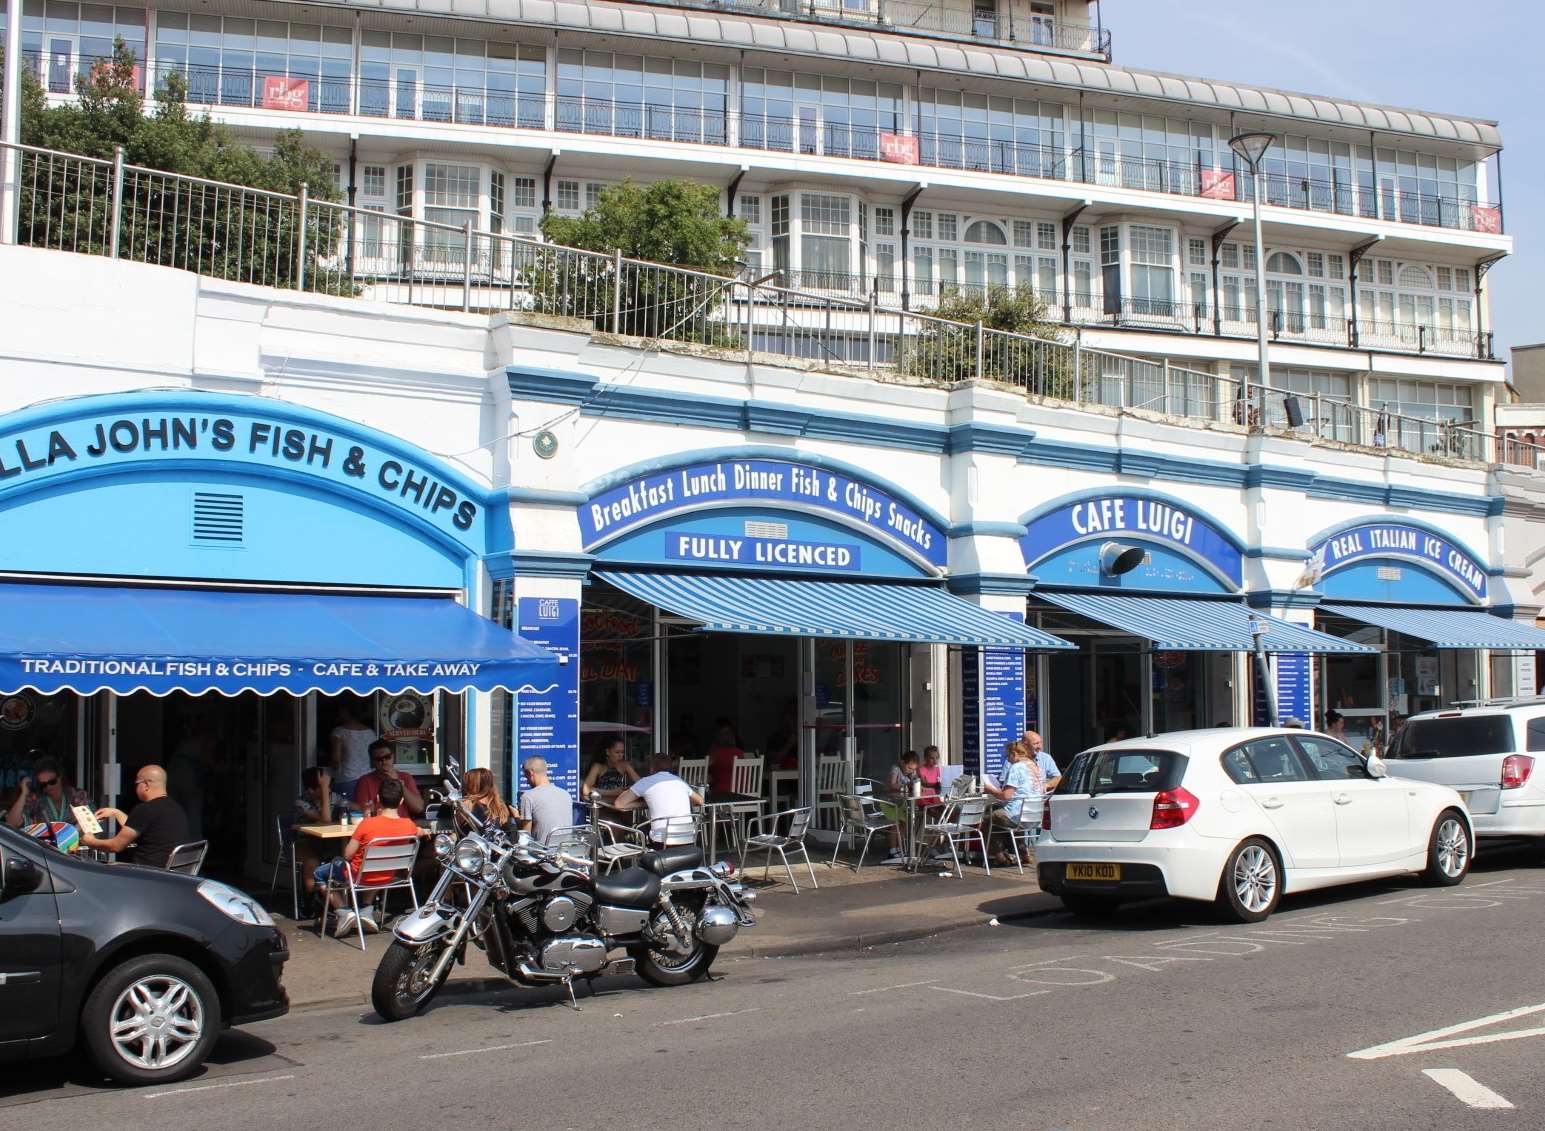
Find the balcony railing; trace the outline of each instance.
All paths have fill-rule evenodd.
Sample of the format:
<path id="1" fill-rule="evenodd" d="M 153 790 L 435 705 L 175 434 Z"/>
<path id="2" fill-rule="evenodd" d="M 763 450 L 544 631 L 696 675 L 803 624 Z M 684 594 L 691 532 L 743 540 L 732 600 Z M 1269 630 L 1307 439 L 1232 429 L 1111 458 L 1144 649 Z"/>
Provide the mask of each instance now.
<path id="1" fill-rule="evenodd" d="M 156 67 L 157 88 L 173 70 L 185 74 L 189 102 L 197 105 L 326 114 L 352 114 L 365 117 L 541 130 L 550 122 L 556 132 L 730 147 L 877 162 L 917 163 L 925 166 L 1226 201 L 1250 201 L 1252 181 L 1231 169 L 1121 154 L 1097 141 L 1088 147 L 905 131 L 873 124 L 729 114 L 720 109 L 542 94 L 493 88 L 488 77 L 479 85 L 438 86 L 415 81 L 307 75 L 266 75 L 257 71 L 166 64 Z M 1323 178 L 1273 173 L 1263 175 L 1265 203 L 1284 208 L 1491 234 L 1503 232 L 1502 207 L 1459 190 L 1449 193 L 1393 186 L 1381 174 L 1379 184 L 1356 182 L 1351 173 Z M 69 94 L 79 80 L 76 71 L 46 77 L 49 93 Z M 79 73 L 89 73 L 90 59 L 81 61 Z M 27 56 L 41 75 L 42 59 Z"/>
<path id="2" fill-rule="evenodd" d="M 441 309 L 531 312 L 582 319 L 600 331 L 746 353 L 892 371 L 943 387 L 970 380 L 992 380 L 1050 400 L 1161 414 L 1175 419 L 1278 428 L 1299 414 L 1308 422 L 1295 435 L 1482 461 L 1500 449 L 1497 438 L 1464 423 L 1406 416 L 1321 398 L 1299 398 L 1298 413 L 1289 413 L 1283 392 L 1184 367 L 882 305 L 876 293 L 859 302 L 828 290 L 800 290 L 546 244 L 528 238 L 447 225 L 153 170 L 111 161 L 28 147 L 14 147 L 20 156 L 19 239 L 25 245 L 173 267 L 218 279 Z M 1134 299 L 1133 317 L 1188 317 L 1170 304 Z M 1516 458 L 1538 458 L 1530 446 L 1508 441 Z M 829 275 L 814 282 L 850 286 L 851 275 Z"/>
<path id="3" fill-rule="evenodd" d="M 1108 29 L 1058 21 L 1047 17 L 977 12 L 973 6 L 952 7 L 918 0 L 652 0 L 657 3 L 706 10 L 739 12 L 752 15 L 876 30 L 1000 43 L 1032 49 L 1065 51 L 1099 55 L 1109 61 L 1111 54 L 1111 35 Z"/>

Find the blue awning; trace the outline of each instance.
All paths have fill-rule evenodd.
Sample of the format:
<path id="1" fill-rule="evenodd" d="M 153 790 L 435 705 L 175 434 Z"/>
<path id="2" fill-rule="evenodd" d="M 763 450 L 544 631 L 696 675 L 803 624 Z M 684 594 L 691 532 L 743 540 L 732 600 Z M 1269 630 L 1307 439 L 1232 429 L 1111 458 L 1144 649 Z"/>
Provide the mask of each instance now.
<path id="1" fill-rule="evenodd" d="M 1050 650 L 1075 648 L 1070 643 L 956 597 L 933 585 L 725 575 L 597 571 L 595 576 L 643 601 L 722 633 L 767 634 Z"/>
<path id="2" fill-rule="evenodd" d="M 1252 617 L 1266 628 L 1261 644 L 1266 652 L 1371 653 L 1376 650 L 1250 609 L 1237 599 L 1188 598 L 1116 594 L 1044 592 L 1037 590 L 1035 596 L 1098 622 L 1152 642 L 1157 649 L 1167 651 L 1253 651 L 1254 642 L 1251 630 Z"/>
<path id="3" fill-rule="evenodd" d="M 1348 618 L 1427 641 L 1438 648 L 1455 649 L 1545 650 L 1545 630 L 1478 610 L 1413 608 L 1351 605 L 1321 605 L 1318 611 Z"/>
<path id="4" fill-rule="evenodd" d="M 546 690 L 557 680 L 558 657 L 447 598 L 44 584 L 4 584 L 0 586 L 0 690 L 19 690 L 169 694 L 311 692 Z"/>

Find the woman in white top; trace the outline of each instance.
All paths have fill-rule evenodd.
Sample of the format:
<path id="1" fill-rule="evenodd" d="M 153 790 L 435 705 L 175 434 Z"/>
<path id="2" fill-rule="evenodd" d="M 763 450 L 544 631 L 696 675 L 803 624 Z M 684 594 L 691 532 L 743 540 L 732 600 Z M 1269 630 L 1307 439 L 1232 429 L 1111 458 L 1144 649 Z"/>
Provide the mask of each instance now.
<path id="1" fill-rule="evenodd" d="M 351 700 L 343 699 L 338 706 L 340 723 L 331 732 L 332 755 L 337 777 L 336 790 L 346 797 L 352 796 L 354 783 L 370 771 L 369 747 L 377 738 L 376 732 L 361 720 L 358 706 Z"/>

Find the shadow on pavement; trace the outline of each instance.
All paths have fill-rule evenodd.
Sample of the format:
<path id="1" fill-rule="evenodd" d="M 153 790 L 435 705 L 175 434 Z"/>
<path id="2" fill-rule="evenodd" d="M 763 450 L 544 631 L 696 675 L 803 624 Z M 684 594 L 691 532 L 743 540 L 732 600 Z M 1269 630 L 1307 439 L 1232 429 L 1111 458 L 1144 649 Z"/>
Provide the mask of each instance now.
<path id="1" fill-rule="evenodd" d="M 85 1055 L 77 1052 L 58 1057 L 13 1063 L 0 1067 L 0 1109 L 48 1100 L 116 1092 L 131 1095 L 145 1090 L 118 1085 L 97 1072 Z M 297 1066 L 298 1062 L 278 1054 L 272 1043 L 239 1030 L 228 1030 L 218 1038 L 205 1065 L 190 1077 L 171 1086 L 181 1087 L 196 1086 L 229 1077 L 267 1072 L 280 1068 Z"/>

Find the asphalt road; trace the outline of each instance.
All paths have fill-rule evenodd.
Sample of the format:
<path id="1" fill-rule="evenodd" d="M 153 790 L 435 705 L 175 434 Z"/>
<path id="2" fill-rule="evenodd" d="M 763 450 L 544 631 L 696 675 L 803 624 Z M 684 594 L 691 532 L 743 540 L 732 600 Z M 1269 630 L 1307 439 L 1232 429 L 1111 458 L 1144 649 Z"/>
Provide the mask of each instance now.
<path id="1" fill-rule="evenodd" d="M 184 1126 L 410 1128 L 778 1127 L 1257 1128 L 1474 1128 L 1545 1126 L 1545 1080 L 1537 1068 L 1545 1040 L 1545 871 L 1526 858 L 1497 856 L 1483 863 L 1460 889 L 1435 890 L 1408 883 L 1373 884 L 1292 900 L 1266 925 L 1226 926 L 1200 908 L 1146 904 L 1094 926 L 1060 912 L 853 955 L 723 962 L 715 983 L 653 991 L 632 979 L 612 979 L 574 1013 L 551 991 L 446 997 L 418 1019 L 390 1026 L 350 1008 L 302 1012 L 223 1037 L 205 1074 L 174 1087 L 129 1092 L 99 1085 L 69 1060 L 0 1069 L 0 1125 L 37 1131 Z M 1498 1015 L 1478 1026 L 1416 1038 Z"/>

